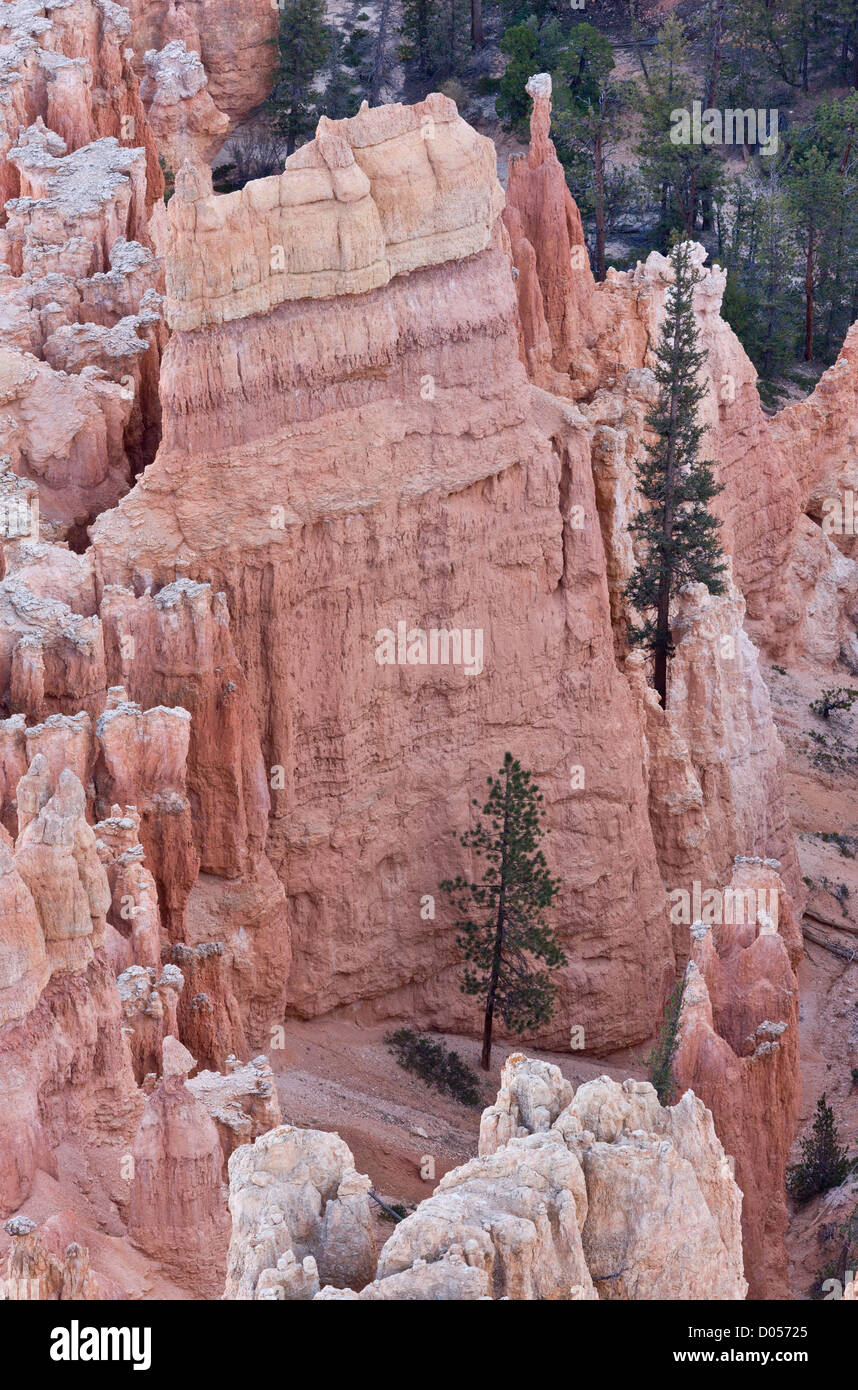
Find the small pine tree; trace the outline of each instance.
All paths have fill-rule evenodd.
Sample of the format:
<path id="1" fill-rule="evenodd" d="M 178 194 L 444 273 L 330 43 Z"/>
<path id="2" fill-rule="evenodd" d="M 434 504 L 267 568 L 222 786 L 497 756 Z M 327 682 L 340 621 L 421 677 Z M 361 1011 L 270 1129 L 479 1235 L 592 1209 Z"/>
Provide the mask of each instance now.
<path id="1" fill-rule="evenodd" d="M 840 1145 L 838 1132 L 832 1108 L 826 1103 L 826 1094 L 822 1093 L 818 1101 L 811 1135 L 801 1142 L 802 1159 L 799 1163 L 790 1167 L 787 1174 L 787 1189 L 796 1200 L 803 1202 L 844 1182 L 854 1166 L 845 1148 Z"/>
<path id="2" fill-rule="evenodd" d="M 163 201 L 167 206 L 175 190 L 175 176 L 174 171 L 167 166 L 164 156 L 159 156 L 158 161 L 164 180 L 164 188 Z"/>
<path id="3" fill-rule="evenodd" d="M 557 990 L 548 973 L 566 963 L 565 954 L 541 915 L 559 891 L 560 881 L 551 876 L 539 846 L 542 831 L 541 795 L 531 776 L 508 752 L 497 778 L 488 777 L 489 795 L 477 825 L 459 838 L 464 847 L 477 850 L 489 863 L 480 882 L 469 882 L 461 876 L 441 883 L 441 890 L 451 895 L 462 917 L 456 923 L 465 964 L 462 993 L 486 998 L 481 1068 L 490 1069 L 493 1025 L 495 1012 L 512 1031 L 520 1034 L 549 1020 L 553 1016 Z M 536 959 L 545 962 L 545 971 L 534 966 Z"/>
<path id="4" fill-rule="evenodd" d="M 684 981 L 680 980 L 675 986 L 666 1007 L 664 1019 L 656 1043 L 646 1058 L 650 1081 L 657 1093 L 660 1104 L 669 1105 L 673 1103 L 678 1085 L 673 1072 L 673 1064 L 679 1041 L 679 1026 L 684 988 Z"/>
<path id="5" fill-rule="evenodd" d="M 713 595 L 725 591 L 721 575 L 727 569 L 717 536 L 720 523 L 709 511 L 708 504 L 723 488 L 714 480 L 714 462 L 697 457 L 704 428 L 698 422 L 697 407 L 708 389 L 698 374 L 706 356 L 698 347 L 698 335 L 693 308 L 693 290 L 700 277 L 691 260 L 691 243 L 676 244 L 670 258 L 675 278 L 668 291 L 664 321 L 656 354 L 655 372 L 660 398 L 646 421 L 657 436 L 638 469 L 638 487 L 648 506 L 637 513 L 629 528 L 638 541 L 636 552 L 644 551 L 624 592 L 644 619 L 639 625 L 629 624 L 629 640 L 654 652 L 654 684 L 663 707 L 667 704 L 667 663 L 673 652 L 670 625 L 671 598 L 680 587 L 702 581 Z"/>

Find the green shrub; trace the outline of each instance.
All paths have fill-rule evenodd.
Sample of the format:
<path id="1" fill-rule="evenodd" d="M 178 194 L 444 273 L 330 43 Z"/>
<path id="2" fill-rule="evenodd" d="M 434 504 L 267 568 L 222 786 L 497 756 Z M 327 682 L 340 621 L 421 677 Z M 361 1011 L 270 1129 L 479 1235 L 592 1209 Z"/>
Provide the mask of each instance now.
<path id="1" fill-rule="evenodd" d="M 847 1178 L 853 1166 L 846 1149 L 841 1146 L 833 1112 L 826 1102 L 826 1095 L 824 1091 L 818 1101 L 812 1134 L 801 1142 L 802 1161 L 790 1167 L 787 1173 L 787 1191 L 800 1202 L 807 1201 L 813 1196 L 840 1185 Z"/>
<path id="2" fill-rule="evenodd" d="M 479 1079 L 455 1051 L 447 1049 L 427 1036 L 405 1027 L 385 1034 L 385 1041 L 401 1067 L 417 1075 L 429 1086 L 440 1093 L 450 1096 L 464 1105 L 480 1109 L 484 1103 L 480 1090 Z"/>
<path id="3" fill-rule="evenodd" d="M 664 1021 L 660 1030 L 657 1042 L 645 1059 L 649 1072 L 649 1080 L 656 1090 L 661 1105 L 672 1105 L 677 1088 L 677 1083 L 673 1073 L 673 1064 L 678 1044 L 678 1029 L 684 986 L 684 981 L 680 979 L 672 992 L 666 1008 Z"/>
<path id="4" fill-rule="evenodd" d="M 823 690 L 821 698 L 817 701 L 811 702 L 810 707 L 811 711 L 823 718 L 828 719 L 833 710 L 851 710 L 852 703 L 858 698 L 858 691 L 850 688 L 837 687 Z"/>

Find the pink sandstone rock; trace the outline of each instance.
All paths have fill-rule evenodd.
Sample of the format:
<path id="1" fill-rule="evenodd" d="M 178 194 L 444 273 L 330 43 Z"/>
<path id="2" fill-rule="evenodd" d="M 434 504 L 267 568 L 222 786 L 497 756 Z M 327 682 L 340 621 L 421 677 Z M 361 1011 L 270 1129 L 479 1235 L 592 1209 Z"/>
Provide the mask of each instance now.
<path id="1" fill-rule="evenodd" d="M 47 956 L 43 931 L 32 895 L 16 867 L 10 850 L 0 842 L 0 1028 L 11 1020 L 25 1017 L 35 1005 L 50 977 L 51 969 Z"/>
<path id="2" fill-rule="evenodd" d="M 322 116 L 314 139 L 288 158 L 282 174 L 251 182 L 226 200 L 212 195 L 209 171 L 190 167 L 180 170 L 168 209 L 172 238 L 167 264 L 168 319 L 172 328 L 186 331 L 245 318 L 293 300 L 365 293 L 420 267 L 470 256 L 488 246 L 504 199 L 495 171 L 495 147 L 461 120 L 452 101 L 435 92 L 416 106 L 395 105 L 363 110 L 342 122 Z"/>
<path id="3" fill-rule="evenodd" d="M 539 385 L 575 396 L 590 394 L 596 382 L 596 372 L 589 349 L 598 327 L 596 312 L 598 306 L 579 212 L 566 184 L 565 175 L 550 138 L 551 77 L 541 73 L 529 81 L 528 88 L 533 100 L 529 154 L 510 158 L 504 222 L 510 234 L 513 258 L 518 273 L 517 291 L 525 361 L 532 379 Z"/>
<path id="4" fill-rule="evenodd" d="M 106 613 L 113 583 L 145 596 L 123 598 L 115 632 L 141 630 L 135 661 L 115 674 L 142 703 L 183 701 L 193 711 L 189 769 L 233 758 L 232 713 L 207 675 L 184 683 L 183 696 L 161 670 L 158 651 L 168 640 L 186 653 L 209 624 L 193 585 L 181 599 L 174 628 L 157 611 L 178 570 L 227 595 L 223 610 L 247 686 L 237 682 L 235 719 L 246 735 L 252 709 L 272 804 L 265 850 L 288 895 L 293 958 L 290 978 L 272 991 L 268 1027 L 284 1006 L 312 1015 L 361 1000 L 366 1014 L 421 1017 L 427 1023 L 474 1028 L 475 1018 L 458 990 L 452 924 L 420 919 L 420 899 L 458 866 L 454 833 L 476 788 L 511 745 L 537 774 L 551 818 L 553 852 L 572 874 L 560 929 L 576 946 L 562 984 L 561 1015 L 584 1025 L 590 1047 L 604 1051 L 650 1033 L 673 965 L 662 889 L 655 867 L 631 692 L 614 664 L 602 549 L 584 421 L 571 409 L 529 387 L 518 359 L 518 327 L 508 261 L 498 242 L 466 260 L 414 270 L 367 294 L 281 303 L 268 317 L 270 352 L 261 368 L 249 366 L 256 319 L 239 319 L 193 333 L 173 331 L 162 376 L 165 433 L 158 459 L 126 500 L 92 530 Z M 375 633 L 398 623 L 482 629 L 486 645 L 485 671 L 378 667 Z M 242 862 L 224 852 L 242 821 L 211 796 L 212 777 L 198 779 L 202 829 L 224 850 L 203 850 L 204 865 L 231 874 Z M 396 578 L 376 585 L 379 537 L 397 530 Z M 499 734 L 482 747 L 478 768 L 469 754 L 474 720 Z M 404 152 L 420 137 L 414 117 L 394 110 L 386 119 L 401 122 Z M 498 515 L 510 526 L 502 558 L 496 544 Z M 413 735 L 420 728 L 432 729 L 432 759 Z M 587 794 L 572 789 L 577 765 L 585 768 Z M 591 519 L 588 530 L 574 530 L 573 506 Z M 536 625 L 525 619 L 536 603 L 545 616 Z M 235 959 L 230 930 L 216 936 Z M 310 380 L 304 367 L 310 342 L 315 366 Z M 319 767 L 330 762 L 334 779 L 319 781 Z M 549 1036 L 565 1046 L 566 1022 Z M 357 747 L 379 750 L 354 762 Z M 439 776 L 450 794 L 438 803 Z M 520 675 L 530 671 L 524 704 Z M 265 804 L 255 791 L 244 807 Z"/>
<path id="5" fill-rule="evenodd" d="M 205 1105 L 217 1127 L 224 1159 L 223 1170 L 224 1181 L 228 1181 L 228 1159 L 240 1145 L 251 1144 L 259 1137 L 283 1122 L 273 1074 L 266 1058 L 262 1055 L 243 1065 L 235 1056 L 228 1056 L 222 1072 L 201 1070 L 188 1081 L 188 1089 Z"/>
<path id="6" fill-rule="evenodd" d="M 170 963 L 181 971 L 186 984 L 179 1000 L 177 1018 L 179 1035 L 192 1051 L 200 1066 L 219 1071 L 231 1055 L 246 1058 L 248 1050 L 241 1014 L 224 969 L 224 948 L 220 942 L 208 942 L 195 946 L 174 943 L 169 952 Z"/>
<path id="7" fill-rule="evenodd" d="M 170 1035 L 163 1043 L 163 1078 L 149 1096 L 133 1146 L 134 1174 L 127 1232 L 133 1243 L 169 1268 L 175 1278 L 211 1298 L 223 1283 L 229 1226 L 221 1181 L 222 1156 L 217 1130 L 205 1107 L 189 1092 L 184 1079 L 195 1064 L 193 1057 Z"/>
<path id="8" fill-rule="evenodd" d="M 126 490 L 134 473 L 153 457 L 159 437 L 158 366 L 166 335 L 162 310 L 163 273 L 151 250 L 147 220 L 163 189 L 156 149 L 123 44 L 130 22 L 120 6 L 94 0 L 62 0 L 47 10 L 35 0 L 15 0 L 0 17 L 0 34 L 13 41 L 3 51 L 5 105 L 0 120 L 4 222 L 0 235 L 0 333 L 0 392 L 5 402 L 0 441 L 16 473 L 37 483 L 43 520 L 80 544 L 88 522 Z"/>
<path id="9" fill-rule="evenodd" d="M 107 921 L 129 944 L 130 964 L 158 969 L 161 959 L 161 926 L 156 882 L 145 863 L 145 852 L 139 840 L 140 819 L 135 807 L 127 807 L 125 816 L 116 814 L 94 826 L 97 851 L 106 871 L 111 894 L 111 906 Z M 118 814 L 118 806 L 112 809 Z"/>
<path id="10" fill-rule="evenodd" d="M 160 973 L 151 967 L 135 964 L 122 971 L 116 982 L 122 1006 L 123 1026 L 128 1038 L 134 1074 L 138 1084 L 142 1084 L 147 1075 L 160 1073 L 163 1045 L 167 1036 L 175 1036 L 177 1028 L 177 1006 L 184 982 L 181 972 L 174 965 L 166 965 Z"/>
<path id="11" fill-rule="evenodd" d="M 128 1052 L 121 1033 L 121 1016 L 115 982 L 106 962 L 98 954 L 86 970 L 54 975 L 29 1015 L 0 1028 L 0 1216 L 15 1212 L 28 1195 L 38 1167 L 56 1176 L 55 1146 L 70 1142 L 89 1152 L 92 1171 L 110 1200 L 128 1200 L 121 1174 L 120 1155 L 128 1152 L 144 1101 L 135 1084 Z"/>
<path id="12" fill-rule="evenodd" d="M 220 148 L 230 123 L 228 115 L 217 108 L 208 91 L 206 73 L 198 53 L 188 49 L 183 41 L 174 38 L 159 51 L 151 49 L 145 53 L 146 76 L 141 83 L 141 98 L 146 108 L 148 119 L 168 170 L 177 171 L 186 160 L 198 164 L 209 164 Z"/>
<path id="13" fill-rule="evenodd" d="M 127 697 L 124 687 L 110 688 L 107 705 L 96 726 L 101 750 L 98 771 L 99 807 L 105 809 L 115 804 L 134 805 L 140 817 L 140 838 L 148 868 L 156 881 L 161 924 L 169 939 L 181 938 L 188 894 L 198 872 L 199 860 L 193 841 L 191 805 L 186 792 L 186 768 L 191 718 L 186 708 L 160 706 L 144 709 Z"/>
<path id="14" fill-rule="evenodd" d="M 31 1218 L 17 1216 L 5 1222 L 5 1230 L 13 1238 L 8 1257 L 4 1297 L 20 1300 L 67 1301 L 93 1301 L 103 1296 L 101 1288 L 89 1265 L 89 1252 L 76 1242 L 69 1242 L 61 1258 L 56 1257 L 44 1243 L 45 1235 L 50 1239 L 47 1223 L 39 1229 Z"/>
<path id="15" fill-rule="evenodd" d="M 735 1178 L 743 1194 L 742 1223 L 745 1263 L 752 1299 L 788 1297 L 787 1258 L 783 1242 L 787 1224 L 785 1169 L 796 1126 L 800 1089 L 798 1062 L 798 987 L 794 970 L 802 951 L 801 932 L 788 894 L 775 869 L 758 860 L 748 859 L 736 865 L 730 887 L 750 892 L 756 908 L 739 923 L 723 921 L 708 927 L 702 922 L 693 927 L 693 955 L 686 972 L 679 1041 L 674 1070 L 680 1086 L 692 1088 L 711 1110 L 717 1133 L 735 1161 Z M 775 890 L 775 912 L 769 910 Z"/>
<path id="16" fill-rule="evenodd" d="M 66 768 L 59 776 L 56 789 L 34 817 L 23 826 L 16 845 L 15 866 L 35 900 L 52 972 L 79 972 L 93 959 L 93 949 L 103 945 L 110 894 L 107 878 L 96 851 L 94 833 L 85 820 L 85 792 L 73 772 Z M 35 756 L 31 772 L 43 761 L 42 755 Z M 19 783 L 19 813 L 21 800 Z"/>
<path id="17" fill-rule="evenodd" d="M 241 120 L 268 95 L 275 67 L 278 12 L 267 0 L 248 0 L 240 5 L 231 0 L 226 4 L 216 4 L 211 0 L 125 0 L 131 19 L 131 37 L 138 71 L 142 73 L 145 51 L 160 48 L 176 38 L 201 55 L 213 102 L 236 123 Z"/>

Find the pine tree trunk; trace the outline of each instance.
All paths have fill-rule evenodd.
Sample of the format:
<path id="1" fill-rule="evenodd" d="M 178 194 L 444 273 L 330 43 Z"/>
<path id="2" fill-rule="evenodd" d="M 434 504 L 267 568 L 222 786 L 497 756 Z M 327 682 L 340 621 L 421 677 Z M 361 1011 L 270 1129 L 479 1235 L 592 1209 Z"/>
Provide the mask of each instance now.
<path id="1" fill-rule="evenodd" d="M 597 281 L 602 282 L 605 278 L 605 213 L 603 140 L 601 128 L 596 134 L 594 155 L 596 200 L 595 212 L 596 220 L 596 239 L 595 250 L 596 272 L 595 277 Z"/>
<path id="2" fill-rule="evenodd" d="M 485 1008 L 481 1066 L 484 1071 L 489 1071 L 491 1064 L 492 1038 L 494 1009 L 503 955 L 504 936 L 509 808 L 510 790 L 509 770 L 506 771 L 506 779 L 502 858 L 501 862 L 497 921 L 491 973 Z"/>
<path id="3" fill-rule="evenodd" d="M 719 83 L 722 58 L 723 24 L 725 5 L 725 0 L 717 0 L 711 38 L 712 36 L 711 59 L 707 73 L 704 100 L 704 108 L 711 108 L 715 106 Z"/>
<path id="4" fill-rule="evenodd" d="M 370 106 L 374 106 L 378 104 L 386 57 L 387 31 L 391 0 L 382 0 L 378 24 L 378 29 L 373 58 L 373 66 L 368 91 L 368 98 Z"/>
<path id="5" fill-rule="evenodd" d="M 482 8 L 482 0 L 471 0 L 471 35 L 472 43 L 474 48 L 481 48 L 484 42 Z"/>
<path id="6" fill-rule="evenodd" d="M 812 220 L 808 234 L 806 257 L 805 290 L 805 328 L 804 361 L 811 361 L 813 357 L 814 339 L 814 293 L 813 282 L 815 251 L 815 227 Z"/>

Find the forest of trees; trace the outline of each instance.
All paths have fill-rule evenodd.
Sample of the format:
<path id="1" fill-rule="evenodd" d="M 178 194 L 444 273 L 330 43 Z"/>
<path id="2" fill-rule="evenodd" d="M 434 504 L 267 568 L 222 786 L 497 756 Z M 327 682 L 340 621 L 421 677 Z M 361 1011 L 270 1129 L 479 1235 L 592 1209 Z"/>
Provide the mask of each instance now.
<path id="1" fill-rule="evenodd" d="M 280 70 L 268 107 L 273 131 L 292 149 L 311 135 L 319 115 L 351 116 L 362 102 L 389 99 L 392 74 L 397 73 L 396 96 L 412 102 L 437 87 L 455 97 L 463 114 L 485 128 L 499 125 L 526 140 L 530 106 L 524 83 L 535 70 L 553 74 L 553 137 L 587 230 L 594 273 L 601 280 L 610 265 L 625 267 L 654 249 L 667 252 L 679 233 L 699 239 L 729 274 L 723 310 L 758 369 L 764 399 L 775 402 L 775 385 L 834 361 L 848 326 L 858 317 L 858 146 L 858 0 L 699 0 L 665 9 L 641 0 L 481 0 L 375 0 L 371 15 L 357 3 L 341 28 L 328 23 L 324 0 L 280 0 Z M 732 144 L 672 141 L 672 112 L 703 109 L 767 112 L 775 139 Z"/>

